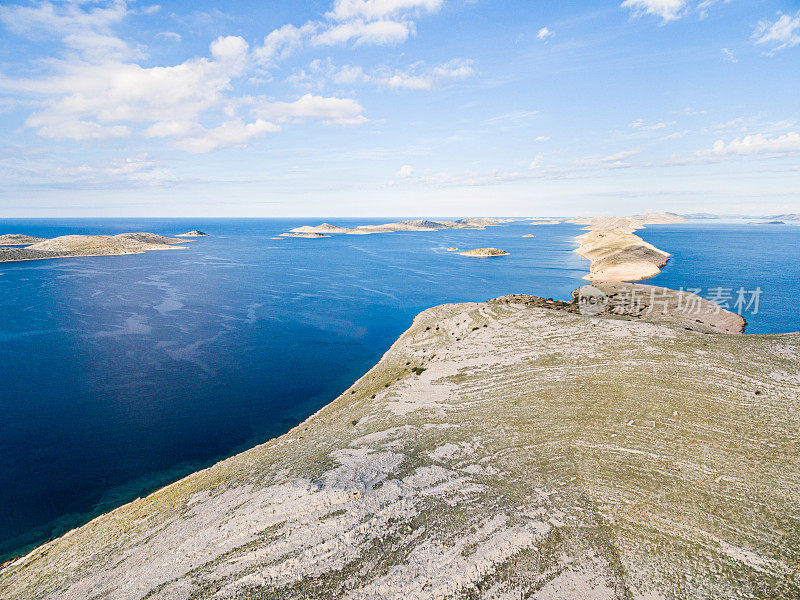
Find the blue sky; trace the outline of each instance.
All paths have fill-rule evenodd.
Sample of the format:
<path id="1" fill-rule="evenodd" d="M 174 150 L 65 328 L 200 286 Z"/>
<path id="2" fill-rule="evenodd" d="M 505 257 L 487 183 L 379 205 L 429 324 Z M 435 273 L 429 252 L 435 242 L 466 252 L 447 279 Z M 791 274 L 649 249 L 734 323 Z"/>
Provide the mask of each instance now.
<path id="1" fill-rule="evenodd" d="M 463 0 L 334 0 L 306 2 L 3 2 L 0 6 L 0 215 L 9 216 L 387 216 L 609 214 L 652 210 L 766 213 L 800 212 L 800 7 L 796 1 L 692 0 L 627 0 L 623 2 L 562 2 Z"/>

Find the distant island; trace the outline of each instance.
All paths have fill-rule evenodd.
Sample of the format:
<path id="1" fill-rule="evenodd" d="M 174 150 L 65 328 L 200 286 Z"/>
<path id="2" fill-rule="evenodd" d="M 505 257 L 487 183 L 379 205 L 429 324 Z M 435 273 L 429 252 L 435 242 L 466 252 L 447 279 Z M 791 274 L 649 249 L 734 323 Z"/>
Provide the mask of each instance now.
<path id="1" fill-rule="evenodd" d="M 535 220 L 528 223 L 531 225 L 556 225 L 561 223 L 561 221 L 557 220 Z"/>
<path id="2" fill-rule="evenodd" d="M 197 230 L 193 230 L 185 233 L 179 234 L 175 237 L 206 237 L 208 234 L 204 232 Z"/>
<path id="3" fill-rule="evenodd" d="M 170 238 L 150 233 L 125 233 L 113 236 L 103 235 L 72 235 L 62 236 L 37 242 L 24 248 L 0 248 L 0 262 L 7 262 L 76 257 L 136 254 L 151 251 L 177 249 L 176 245 L 186 241 L 175 238 Z M 19 234 L 6 234 L 14 236 Z"/>
<path id="4" fill-rule="evenodd" d="M 460 255 L 470 257 L 489 257 L 504 256 L 510 254 L 503 250 L 496 248 L 489 248 L 480 248 L 462 252 L 461 251 Z"/>
<path id="5" fill-rule="evenodd" d="M 514 221 L 514 219 L 480 218 L 464 218 L 456 221 L 435 221 L 424 219 L 410 220 L 374 225 L 362 225 L 352 228 L 336 226 L 327 223 L 323 223 L 317 226 L 302 226 L 292 229 L 291 233 L 345 234 L 352 235 L 364 235 L 405 231 L 431 232 L 446 229 L 484 229 L 491 226 L 495 226 L 508 222 Z M 286 237 L 301 237 L 284 234 L 280 234 Z"/>
<path id="6" fill-rule="evenodd" d="M 317 232 L 289 232 L 279 234 L 279 237 L 284 238 L 328 238 L 332 236 L 323 233 Z"/>

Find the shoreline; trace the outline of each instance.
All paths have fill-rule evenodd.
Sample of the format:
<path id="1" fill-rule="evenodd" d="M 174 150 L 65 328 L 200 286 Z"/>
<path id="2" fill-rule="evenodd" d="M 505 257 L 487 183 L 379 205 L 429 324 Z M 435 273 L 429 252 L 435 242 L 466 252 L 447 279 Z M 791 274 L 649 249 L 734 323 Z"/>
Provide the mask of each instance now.
<path id="1" fill-rule="evenodd" d="M 627 516 L 625 503 L 614 502 L 604 481 L 616 490 L 615 473 L 624 467 L 627 494 L 662 486 L 649 475 L 652 469 L 669 469 L 670 461 L 708 457 L 710 440 L 695 451 L 688 440 L 694 430 L 665 416 L 685 409 L 685 394 L 716 408 L 712 411 L 694 409 L 690 418 L 748 426 L 748 440 L 775 433 L 758 429 L 759 419 L 741 422 L 729 391 L 704 388 L 699 397 L 684 368 L 685 355 L 714 348 L 704 359 L 704 374 L 746 391 L 729 376 L 744 366 L 763 396 L 798 397 L 790 381 L 770 376 L 800 357 L 800 334 L 745 336 L 685 330 L 683 322 L 659 323 L 643 317 L 582 316 L 576 304 L 525 296 L 507 296 L 485 302 L 441 305 L 421 312 L 378 362 L 344 393 L 285 434 L 182 479 L 94 519 L 4 565 L 0 572 L 0 594 L 11 599 L 30 597 L 79 599 L 107 592 L 112 597 L 195 597 L 189 590 L 210 590 L 231 598 L 257 589 L 287 598 L 321 597 L 347 583 L 342 567 L 353 559 L 367 570 L 372 560 L 388 560 L 397 576 L 391 589 L 415 596 L 413 581 L 420 577 L 436 588 L 439 573 L 459 589 L 489 574 L 502 579 L 508 567 L 534 585 L 540 569 L 515 560 L 550 542 L 590 579 L 593 587 L 610 585 L 614 574 L 582 553 L 591 549 L 604 560 L 609 556 L 603 546 L 557 542 L 577 530 L 605 536 L 570 499 L 572 492 L 588 494 L 625 527 L 625 537 L 638 543 L 619 546 L 614 535 L 604 540 L 630 564 L 649 565 L 642 594 L 664 583 L 655 556 L 699 581 L 711 582 L 701 564 L 670 548 L 691 541 L 690 530 L 668 528 L 647 517 L 654 508 Z M 752 532 L 740 522 L 755 496 L 760 506 L 789 491 L 762 487 L 766 473 L 750 480 L 747 469 L 768 469 L 756 453 L 747 463 L 723 461 L 753 492 L 732 497 L 701 472 L 679 471 L 685 495 L 654 496 L 695 526 L 738 513 L 736 531 Z M 705 544 L 702 551 L 731 566 L 730 579 L 715 580 L 714 585 L 740 584 L 765 569 L 776 585 L 789 580 L 758 534 L 740 540 L 715 530 L 716 542 Z M 414 575 L 407 561 L 370 544 L 387 536 L 404 544 L 434 571 Z M 712 507 L 683 512 L 681 499 L 701 492 L 726 498 L 724 514 Z M 585 426 L 571 405 L 575 402 L 613 417 L 601 428 Z M 428 549 L 441 533 L 456 546 L 475 545 L 476 551 L 453 559 L 445 548 L 437 554 Z M 350 591 L 366 595 L 386 584 L 377 571 Z M 665 550 L 640 554 L 638 544 L 649 546 L 655 531 Z M 418 520 L 428 524 L 414 538 L 401 524 Z M 558 468 L 539 474 L 526 466 L 554 460 Z M 571 440 L 570 461 L 558 461 L 561 439 Z M 736 549 L 744 546 L 758 558 L 758 569 Z M 607 429 L 620 439 L 631 452 L 617 450 Z M 715 452 L 726 451 L 725 436 L 715 436 Z M 659 370 L 658 386 L 651 388 L 650 368 Z M 546 433 L 554 428 L 573 433 L 552 438 Z M 496 487 L 494 470 L 505 473 Z M 572 480 L 574 464 L 585 465 Z M 301 587 L 312 580 L 323 588 Z M 608 457 L 598 465 L 597 451 Z M 579 385 L 581 396 L 570 394 Z"/>

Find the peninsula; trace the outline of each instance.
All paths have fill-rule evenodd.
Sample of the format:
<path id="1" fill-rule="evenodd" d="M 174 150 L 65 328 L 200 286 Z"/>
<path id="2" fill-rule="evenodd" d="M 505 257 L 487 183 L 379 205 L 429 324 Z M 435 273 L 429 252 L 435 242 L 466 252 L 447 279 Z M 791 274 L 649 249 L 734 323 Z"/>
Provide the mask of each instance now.
<path id="1" fill-rule="evenodd" d="M 669 253 L 659 249 L 633 233 L 648 224 L 660 224 L 683 223 L 686 219 L 672 213 L 649 213 L 649 214 L 624 217 L 597 217 L 586 219 L 576 219 L 569 222 L 587 225 L 588 233 L 578 236 L 575 240 L 580 244 L 575 252 L 590 261 L 590 272 L 583 278 L 590 281 L 616 282 L 641 280 L 654 276 L 668 260 Z"/>
<path id="2" fill-rule="evenodd" d="M 577 303 L 510 295 L 487 302 L 438 306 L 422 312 L 376 365 L 340 397 L 288 433 L 104 515 L 4 566 L 0 572 L 0 596 L 6 600 L 114 598 L 137 599 L 482 598 L 580 599 L 791 598 L 800 595 L 796 569 L 800 550 L 790 537 L 800 521 L 800 464 L 796 461 L 800 407 L 800 334 L 746 336 L 713 332 L 720 310 L 698 297 L 697 329 L 687 331 L 681 315 L 655 322 L 650 314 L 581 316 Z"/>
<path id="3" fill-rule="evenodd" d="M 103 235 L 68 235 L 40 241 L 23 248 L 0 248 L 0 262 L 5 262 L 76 257 L 135 254 L 150 251 L 176 249 L 175 244 L 185 243 L 185 240 L 170 238 L 150 233 L 126 233 L 113 236 Z"/>

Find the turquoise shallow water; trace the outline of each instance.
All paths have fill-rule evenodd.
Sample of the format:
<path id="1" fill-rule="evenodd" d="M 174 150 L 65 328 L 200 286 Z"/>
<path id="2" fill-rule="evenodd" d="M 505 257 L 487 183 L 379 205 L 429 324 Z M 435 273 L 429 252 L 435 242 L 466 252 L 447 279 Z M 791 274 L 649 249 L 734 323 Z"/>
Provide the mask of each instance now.
<path id="1" fill-rule="evenodd" d="M 581 284 L 589 264 L 572 252 L 578 225 L 530 226 L 522 222 L 489 229 L 275 240 L 269 238 L 300 224 L 319 224 L 319 220 L 0 220 L 0 233 L 16 232 L 49 237 L 73 233 L 118 233 L 143 230 L 171 236 L 197 227 L 211 234 L 178 250 L 127 256 L 66 259 L 0 264 L 0 517 L 0 560 L 195 470 L 284 432 L 327 403 L 368 370 L 422 309 L 446 302 L 479 301 L 513 292 L 565 299 Z M 647 227 L 640 235 L 675 255 L 661 275 L 650 281 L 671 287 L 762 286 L 762 312 L 747 316 L 752 332 L 800 330 L 797 309 L 790 303 L 800 278 L 796 256 L 800 227 L 768 230 L 718 224 Z M 496 245 L 512 255 L 493 259 L 470 259 L 445 251 L 447 247 L 471 248 Z M 370 221 L 330 220 L 349 227 Z"/>
<path id="2" fill-rule="evenodd" d="M 0 264 L 0 462 L 0 557 L 11 555 L 190 472 L 285 431 L 334 398 L 374 364 L 421 309 L 446 302 L 477 301 L 509 293 L 528 292 L 565 299 L 579 285 L 587 263 L 572 252 L 577 226 L 530 227 L 520 223 L 479 231 L 470 230 L 273 240 L 272 236 L 301 224 L 318 224 L 320 220 L 56 220 L 0 221 L 0 232 L 19 232 L 47 237 L 72 233 L 117 233 L 142 230 L 171 236 L 198 227 L 211 235 L 186 245 L 189 249 L 122 256 L 49 260 Z M 448 246 L 466 248 L 498 245 L 512 255 L 493 259 L 470 259 L 446 252 Z M 520 237 L 533 229 L 537 238 Z"/>

